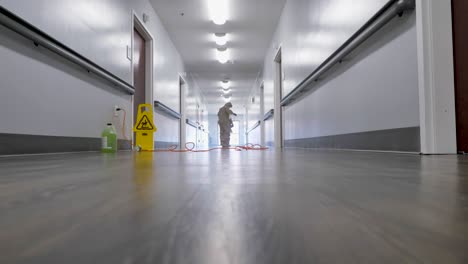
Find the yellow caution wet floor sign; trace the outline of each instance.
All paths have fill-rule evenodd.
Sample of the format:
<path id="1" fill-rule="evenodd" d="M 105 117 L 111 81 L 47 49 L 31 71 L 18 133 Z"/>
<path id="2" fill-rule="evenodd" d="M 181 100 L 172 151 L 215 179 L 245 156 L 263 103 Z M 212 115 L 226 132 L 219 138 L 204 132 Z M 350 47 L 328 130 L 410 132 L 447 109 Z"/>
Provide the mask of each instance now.
<path id="1" fill-rule="evenodd" d="M 133 131 L 136 132 L 136 146 L 139 146 L 143 150 L 149 151 L 154 150 L 154 132 L 158 131 L 154 124 L 153 119 L 153 106 L 150 104 L 140 104 L 138 108 L 138 112 L 137 119 Z"/>

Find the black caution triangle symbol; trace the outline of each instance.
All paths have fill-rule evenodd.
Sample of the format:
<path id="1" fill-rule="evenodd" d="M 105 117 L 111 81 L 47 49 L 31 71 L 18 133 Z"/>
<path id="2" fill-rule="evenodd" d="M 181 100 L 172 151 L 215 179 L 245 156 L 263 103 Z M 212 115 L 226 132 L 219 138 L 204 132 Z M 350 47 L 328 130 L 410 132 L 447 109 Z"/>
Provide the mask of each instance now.
<path id="1" fill-rule="evenodd" d="M 136 128 L 136 129 L 141 131 L 148 130 L 150 131 L 154 130 L 154 127 L 152 123 L 149 119 L 148 116 L 144 115 L 139 122 Z"/>

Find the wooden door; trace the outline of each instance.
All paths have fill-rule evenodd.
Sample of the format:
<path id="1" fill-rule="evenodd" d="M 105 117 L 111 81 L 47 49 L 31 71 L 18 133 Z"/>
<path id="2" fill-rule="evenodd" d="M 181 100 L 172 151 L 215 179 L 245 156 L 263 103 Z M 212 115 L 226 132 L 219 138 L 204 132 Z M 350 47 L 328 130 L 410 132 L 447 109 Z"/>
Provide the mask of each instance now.
<path id="1" fill-rule="evenodd" d="M 134 78 L 134 86 L 135 90 L 134 101 L 134 120 L 136 120 L 138 111 L 138 106 L 141 104 L 145 104 L 146 100 L 145 92 L 146 82 L 146 57 L 145 40 L 140 33 L 136 30 L 134 30 L 134 54 L 133 58 Z"/>
<path id="2" fill-rule="evenodd" d="M 468 0 L 452 0 L 453 18 L 454 51 L 455 71 L 455 86 L 456 104 L 457 126 L 457 139 L 458 151 L 461 152 L 468 153 Z"/>

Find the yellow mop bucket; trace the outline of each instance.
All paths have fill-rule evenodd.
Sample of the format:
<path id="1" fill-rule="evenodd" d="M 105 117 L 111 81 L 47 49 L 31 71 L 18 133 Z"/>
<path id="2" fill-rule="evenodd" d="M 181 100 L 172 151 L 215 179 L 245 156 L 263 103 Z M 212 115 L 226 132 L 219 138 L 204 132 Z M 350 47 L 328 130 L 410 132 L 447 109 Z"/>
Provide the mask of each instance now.
<path id="1" fill-rule="evenodd" d="M 150 151 L 154 150 L 154 132 L 158 131 L 154 124 L 153 119 L 153 106 L 150 104 L 140 104 L 138 108 L 138 113 L 136 122 L 133 130 L 136 134 L 136 143 L 135 145 L 144 151 Z"/>

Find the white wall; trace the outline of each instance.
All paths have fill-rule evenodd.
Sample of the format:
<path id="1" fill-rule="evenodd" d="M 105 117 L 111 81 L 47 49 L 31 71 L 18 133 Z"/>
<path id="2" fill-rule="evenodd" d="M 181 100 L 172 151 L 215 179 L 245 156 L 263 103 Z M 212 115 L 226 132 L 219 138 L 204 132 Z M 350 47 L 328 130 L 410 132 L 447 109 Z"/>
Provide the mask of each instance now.
<path id="1" fill-rule="evenodd" d="M 415 14 L 395 19 L 375 36 L 370 39 L 342 65 L 332 70 L 331 74 L 327 76 L 304 97 L 284 109 L 285 139 L 301 139 L 343 134 L 419 126 L 418 75 Z M 274 59 L 280 46 L 282 51 L 284 79 L 283 84 L 284 89 L 283 96 L 293 89 L 303 80 L 381 8 L 388 2 L 384 0 L 361 0 L 357 1 L 337 0 L 303 1 L 288 0 L 284 10 L 276 34 L 266 55 L 263 73 L 265 88 L 265 112 L 273 107 L 273 98 L 275 71 Z"/>
<path id="2" fill-rule="evenodd" d="M 36 48 L 28 41 L 1 27 L 0 32 L 0 74 L 1 86 L 0 107 L 1 133 L 87 137 L 98 137 L 105 124 L 112 120 L 113 105 L 118 105 L 127 109 L 131 117 L 131 96 L 115 90 L 107 83 L 94 76 L 90 76 L 68 62 L 40 48 Z M 89 0 L 0 0 L 2 5 L 87 58 L 126 81 L 132 83 L 131 61 L 127 57 L 127 46 L 131 46 L 133 11 L 141 19 L 144 12 L 151 18 L 145 25 L 154 38 L 154 99 L 160 101 L 178 111 L 179 107 L 179 74 L 185 71 L 183 63 L 177 51 L 148 0 L 93 1 Z M 155 140 L 167 142 L 178 142 L 179 122 L 155 113 L 155 122 L 158 129 Z M 127 135 L 131 134 L 131 118 L 127 124 Z"/>
<path id="3" fill-rule="evenodd" d="M 196 144 L 197 140 L 197 129 L 191 126 L 189 126 L 187 125 L 186 129 L 187 133 L 187 137 L 186 142 L 192 142 Z"/>
<path id="4" fill-rule="evenodd" d="M 264 122 L 265 130 L 265 145 L 271 147 L 273 146 L 274 142 L 274 119 L 272 118 Z"/>
<path id="5" fill-rule="evenodd" d="M 285 78 L 284 83 L 284 95 L 293 89 L 315 69 L 329 56 L 335 51 L 353 34 L 379 10 L 389 1 L 387 0 L 324 0 L 312 1 L 290 0 L 286 4 L 271 48 L 266 60 L 268 67 L 274 67 L 271 63 L 275 57 L 276 53 L 275 48 L 281 46 L 283 55 L 283 66 Z M 269 75 L 265 77 L 268 84 L 273 84 L 273 78 Z M 274 74 L 274 68 L 267 72 Z"/>
<path id="6" fill-rule="evenodd" d="M 243 121 L 245 120 L 245 116 L 242 114 L 238 114 L 238 116 L 236 117 L 234 117 L 233 121 L 239 121 L 239 145 L 245 145 L 246 143 L 245 125 L 245 124 Z"/>
<path id="7" fill-rule="evenodd" d="M 36 48 L 31 42 L 0 26 L 0 69 L 0 121 L 0 133 L 40 135 L 77 137 L 99 137 L 100 133 L 107 123 L 113 121 L 113 106 L 118 105 L 126 109 L 131 109 L 131 96 L 114 89 L 111 85 L 89 74 L 65 61 L 59 57 L 42 48 Z M 127 128 L 131 127 L 130 119 L 127 123 Z M 126 135 L 130 136 L 129 128 Z"/>
<path id="8" fill-rule="evenodd" d="M 89 0 L 1 0 L 0 4 L 33 25 L 92 61 L 131 84 L 131 62 L 127 59 L 126 52 L 127 46 L 131 46 L 131 21 L 130 0 L 103 0 L 97 1 Z"/>
<path id="9" fill-rule="evenodd" d="M 264 113 L 261 113 L 261 91 L 260 87 L 262 83 L 260 78 L 259 80 L 257 80 L 252 89 L 251 94 L 248 99 L 246 103 L 247 115 L 246 114 L 247 126 L 246 130 L 250 130 L 258 121 L 262 119 Z M 252 98 L 254 98 L 254 100 L 252 103 Z M 267 95 L 266 99 L 269 100 Z"/>
<path id="10" fill-rule="evenodd" d="M 199 118 L 198 122 L 200 123 L 203 130 L 198 129 L 198 133 L 197 136 L 198 142 L 197 147 L 200 149 L 207 149 L 209 146 L 209 132 L 210 134 L 209 127 L 209 121 L 207 108 L 204 104 L 199 114 Z"/>
<path id="11" fill-rule="evenodd" d="M 186 100 L 186 117 L 193 122 L 203 127 L 206 130 L 204 131 L 187 126 L 187 130 L 192 131 L 187 136 L 187 142 L 195 142 L 198 149 L 207 148 L 209 144 L 209 133 L 210 131 L 208 119 L 208 113 L 205 100 L 200 88 L 195 80 L 190 76 L 190 75 L 186 77 L 188 84 L 188 88 Z"/>
<path id="12" fill-rule="evenodd" d="M 208 116 L 209 128 L 210 133 L 209 136 L 209 145 L 210 147 L 219 146 L 220 144 L 220 140 L 218 136 L 219 130 L 218 123 L 218 119 L 217 115 L 211 114 Z"/>
<path id="13" fill-rule="evenodd" d="M 261 131 L 260 127 L 258 127 L 252 131 L 248 134 L 248 144 L 261 144 Z"/>
<path id="14" fill-rule="evenodd" d="M 267 87 L 269 86 L 268 81 L 263 79 L 262 75 L 259 75 L 259 77 L 252 88 L 251 93 L 246 104 L 246 109 L 247 109 L 245 118 L 247 126 L 244 131 L 249 131 L 256 125 L 258 121 L 262 121 L 266 112 L 267 112 L 274 108 L 274 104 L 273 89 L 266 89 L 263 91 L 264 97 L 264 107 L 262 112 L 261 100 L 262 92 L 261 87 L 263 83 Z M 265 143 L 268 140 L 267 135 L 273 134 L 268 130 L 270 127 L 262 123 L 262 125 L 254 130 L 249 133 L 246 137 L 245 142 L 251 144 L 262 144 L 262 128 L 261 126 L 265 126 Z M 252 98 L 255 100 L 252 103 Z M 271 123 L 274 120 L 270 120 Z"/>
<path id="15" fill-rule="evenodd" d="M 332 80 L 326 81 L 307 97 L 288 107 L 284 110 L 285 128 L 285 139 L 291 139 L 317 137 L 362 132 L 419 126 L 419 117 L 416 38 L 415 15 L 408 22 L 408 28 L 397 37 L 378 47 L 371 54 L 366 50 L 362 50 L 358 57 L 353 58 L 350 67 L 342 73 L 334 75 Z M 381 37 L 385 38 L 382 33 Z"/>

